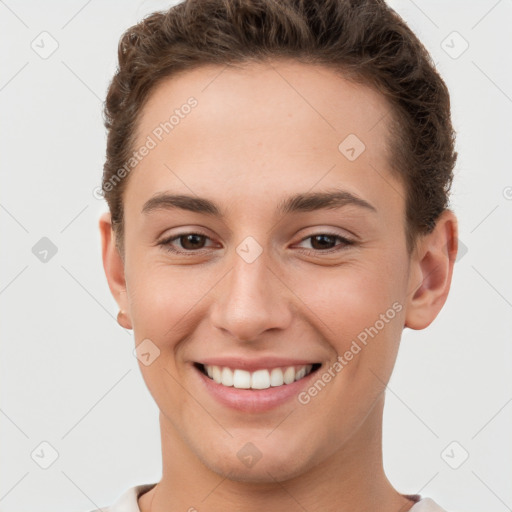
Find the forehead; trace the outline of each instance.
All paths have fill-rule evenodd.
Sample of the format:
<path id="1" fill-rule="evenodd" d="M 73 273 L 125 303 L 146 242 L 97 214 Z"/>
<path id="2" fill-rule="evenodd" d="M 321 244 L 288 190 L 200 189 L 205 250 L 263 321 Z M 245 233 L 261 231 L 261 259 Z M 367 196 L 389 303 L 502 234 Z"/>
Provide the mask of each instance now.
<path id="1" fill-rule="evenodd" d="M 316 188 L 339 186 L 378 204 L 389 202 L 397 203 L 399 186 L 389 175 L 388 122 L 391 116 L 390 106 L 382 95 L 368 87 L 348 81 L 332 70 L 321 66 L 288 61 L 274 61 L 265 63 L 253 63 L 238 67 L 203 66 L 163 80 L 153 91 L 139 116 L 135 150 L 151 139 L 155 145 L 132 172 L 124 201 L 132 200 L 139 205 L 156 193 L 170 190 L 235 201 L 237 197 L 243 202 L 245 192 L 264 195 L 267 199 Z"/>

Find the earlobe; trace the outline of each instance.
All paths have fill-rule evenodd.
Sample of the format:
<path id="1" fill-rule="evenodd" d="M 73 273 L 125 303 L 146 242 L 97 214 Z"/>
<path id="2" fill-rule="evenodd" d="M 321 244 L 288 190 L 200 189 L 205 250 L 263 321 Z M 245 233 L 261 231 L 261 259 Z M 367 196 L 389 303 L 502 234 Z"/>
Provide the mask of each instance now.
<path id="1" fill-rule="evenodd" d="M 409 277 L 409 294 L 406 301 L 407 306 L 405 321 L 405 327 L 417 330 L 426 328 L 435 319 L 445 303 L 451 286 L 452 275 L 458 247 L 458 233 L 457 220 L 452 210 L 445 210 L 440 216 L 433 231 L 420 241 L 411 263 L 411 271 Z"/>
<path id="2" fill-rule="evenodd" d="M 130 320 L 127 316 L 124 310 L 120 310 L 117 315 L 117 320 L 118 324 L 126 329 L 132 329 L 132 325 Z"/>
<path id="3" fill-rule="evenodd" d="M 110 290 L 120 309 L 117 318 L 118 323 L 126 329 L 132 328 L 129 312 L 129 304 L 127 299 L 124 263 L 115 242 L 115 235 L 112 226 L 110 212 L 104 212 L 99 219 L 99 225 L 101 240 L 103 265 L 105 273 Z"/>

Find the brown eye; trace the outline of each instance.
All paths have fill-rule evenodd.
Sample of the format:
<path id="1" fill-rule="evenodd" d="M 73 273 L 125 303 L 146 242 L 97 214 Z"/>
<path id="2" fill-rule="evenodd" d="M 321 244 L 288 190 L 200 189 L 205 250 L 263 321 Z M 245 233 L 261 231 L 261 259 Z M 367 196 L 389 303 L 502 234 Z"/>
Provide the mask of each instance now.
<path id="1" fill-rule="evenodd" d="M 197 234 L 187 234 L 185 235 L 181 235 L 179 238 L 181 245 L 184 249 L 190 250 L 199 249 L 203 248 L 205 240 L 203 235 Z"/>
<path id="2" fill-rule="evenodd" d="M 172 253 L 180 254 L 193 255 L 197 252 L 206 247 L 206 241 L 211 239 L 207 236 L 200 233 L 182 233 L 165 239 L 157 244 Z"/>
<path id="3" fill-rule="evenodd" d="M 329 249 L 335 246 L 336 238 L 335 236 L 322 234 L 320 235 L 315 235 L 310 237 L 312 241 L 311 244 L 314 249 L 321 250 Z"/>
<path id="4" fill-rule="evenodd" d="M 306 237 L 300 241 L 302 243 L 309 241 L 312 249 L 304 248 L 299 251 L 308 254 L 317 254 L 339 252 L 344 250 L 355 243 L 354 241 L 334 233 L 320 233 Z M 342 243 L 335 243 L 339 241 Z"/>

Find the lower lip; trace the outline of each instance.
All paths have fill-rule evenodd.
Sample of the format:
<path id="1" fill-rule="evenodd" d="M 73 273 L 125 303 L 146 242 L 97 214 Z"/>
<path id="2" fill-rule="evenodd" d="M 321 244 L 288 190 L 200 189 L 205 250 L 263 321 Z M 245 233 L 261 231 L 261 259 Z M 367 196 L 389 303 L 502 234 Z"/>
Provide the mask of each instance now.
<path id="1" fill-rule="evenodd" d="M 317 375 L 319 368 L 305 377 L 292 383 L 260 390 L 244 389 L 240 389 L 233 387 L 229 387 L 218 384 L 203 373 L 199 369 L 192 365 L 193 370 L 197 373 L 206 389 L 215 399 L 223 405 L 239 411 L 248 412 L 261 412 L 273 409 L 285 403 L 298 395 L 304 387 L 309 384 L 310 380 Z"/>

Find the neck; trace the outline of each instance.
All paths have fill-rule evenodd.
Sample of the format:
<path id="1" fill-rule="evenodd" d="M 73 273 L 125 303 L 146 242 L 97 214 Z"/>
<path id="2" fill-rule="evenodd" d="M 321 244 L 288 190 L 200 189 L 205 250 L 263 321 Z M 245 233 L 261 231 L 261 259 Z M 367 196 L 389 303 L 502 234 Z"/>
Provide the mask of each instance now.
<path id="1" fill-rule="evenodd" d="M 414 503 L 396 491 L 387 479 L 383 470 L 381 432 L 384 397 L 382 396 L 355 434 L 339 449 L 305 473 L 283 481 L 277 481 L 269 475 L 268 481 L 257 483 L 231 480 L 228 475 L 219 475 L 204 465 L 182 440 L 165 417 L 160 414 L 163 461 L 163 477 L 157 485 L 139 499 L 140 512 L 181 512 L 185 511 L 232 512 L 236 511 L 257 512 L 264 510 L 270 512 L 294 511 L 357 512 L 376 510 L 402 512 L 408 511 Z"/>

